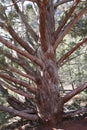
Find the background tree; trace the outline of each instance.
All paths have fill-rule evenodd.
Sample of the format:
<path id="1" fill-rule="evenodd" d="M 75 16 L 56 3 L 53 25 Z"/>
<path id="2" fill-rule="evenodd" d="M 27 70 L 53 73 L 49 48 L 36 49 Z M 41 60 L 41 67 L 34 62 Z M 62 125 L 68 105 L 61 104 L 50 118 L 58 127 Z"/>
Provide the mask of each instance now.
<path id="1" fill-rule="evenodd" d="M 1 56 L 0 69 L 0 84 L 3 89 L 1 91 L 6 91 L 7 101 L 10 105 L 9 107 L 0 105 L 0 110 L 11 113 L 30 120 L 41 120 L 44 124 L 55 125 L 62 121 L 62 119 L 66 117 L 71 116 L 80 112 L 85 112 L 85 110 L 73 112 L 68 113 L 63 111 L 64 105 L 67 102 L 73 97 L 82 91 L 87 87 L 87 81 L 67 94 L 63 96 L 60 91 L 59 78 L 59 73 L 65 63 L 71 64 L 69 62 L 69 58 L 73 59 L 71 54 L 73 54 L 81 46 L 87 42 L 86 31 L 82 26 L 86 26 L 83 20 L 86 21 L 87 4 L 86 1 L 74 0 L 76 1 L 70 0 L 57 1 L 49 0 L 26 0 L 30 3 L 25 8 L 24 4 L 14 0 L 10 1 L 4 1 L 1 1 L 0 8 L 0 22 L 1 32 L 0 39 L 1 44 L 0 51 Z M 83 32 L 82 29 L 84 30 L 84 34 L 82 35 L 76 31 L 78 39 L 74 41 L 69 39 L 67 41 L 65 40 L 66 36 L 72 36 L 76 34 L 72 31 L 77 29 L 76 23 L 77 23 L 79 29 Z M 68 48 L 61 52 L 60 47 L 67 47 L 67 43 L 68 41 Z M 21 95 L 21 99 L 18 100 L 17 95 Z M 72 78 L 70 69 L 69 71 L 69 75 Z M 80 74 L 80 66 L 78 66 L 79 72 Z M 16 98 L 14 94 L 14 93 L 16 93 Z"/>

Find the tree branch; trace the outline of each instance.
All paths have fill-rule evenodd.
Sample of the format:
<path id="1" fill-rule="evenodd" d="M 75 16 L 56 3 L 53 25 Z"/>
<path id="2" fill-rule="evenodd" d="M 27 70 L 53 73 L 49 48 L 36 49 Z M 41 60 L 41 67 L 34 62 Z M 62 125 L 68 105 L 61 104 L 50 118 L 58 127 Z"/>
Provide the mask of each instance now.
<path id="1" fill-rule="evenodd" d="M 17 12 L 20 16 L 22 21 L 23 21 L 24 24 L 27 30 L 31 35 L 35 41 L 36 42 L 37 42 L 39 37 L 37 35 L 31 27 L 27 22 L 24 16 L 24 15 L 20 10 L 17 4 L 18 3 L 15 3 L 15 1 L 16 0 L 12 0 L 13 4 L 14 2 L 15 4 L 14 5 Z"/>
<path id="2" fill-rule="evenodd" d="M 63 116 L 63 118 L 67 118 L 74 117 L 76 115 L 87 113 L 87 108 L 82 108 L 82 109 L 70 112 L 65 113 Z"/>
<path id="3" fill-rule="evenodd" d="M 73 20 L 71 20 L 65 28 L 64 31 L 62 31 L 59 37 L 56 41 L 54 45 L 54 51 L 56 49 L 59 44 L 63 39 L 65 36 L 76 23 L 81 17 L 83 14 L 87 12 L 87 7 L 84 8 L 75 16 Z"/>
<path id="4" fill-rule="evenodd" d="M 26 59 L 21 55 L 17 53 L 18 58 L 22 63 L 23 61 L 23 65 L 21 66 L 24 66 L 25 69 L 25 66 L 28 71 L 26 71 L 28 72 L 24 71 L 33 78 L 33 81 L 35 81 L 35 76 L 37 76 L 37 75 L 34 69 L 35 67 L 35 63 L 34 66 L 32 61 L 29 61 Z M 32 63 L 32 67 L 31 65 Z M 24 67 L 22 67 L 22 68 L 23 68 Z"/>
<path id="5" fill-rule="evenodd" d="M 70 49 L 72 50 L 70 50 L 59 59 L 57 63 L 58 67 L 62 66 L 61 65 L 64 61 L 65 60 L 76 50 L 83 44 L 87 42 L 87 38 L 84 38 L 83 40 L 79 42 L 72 48 Z"/>
<path id="6" fill-rule="evenodd" d="M 33 56 L 25 51 L 19 49 L 15 46 L 11 44 L 1 36 L 0 37 L 0 41 L 6 46 L 11 49 L 15 50 L 15 51 L 23 56 L 24 56 L 32 61 L 38 65 L 42 68 L 42 62 L 34 56 Z"/>
<path id="7" fill-rule="evenodd" d="M 27 98 L 32 99 L 34 98 L 34 95 L 28 94 L 23 91 L 16 88 L 14 88 L 4 82 L 5 81 L 0 80 L 0 84 L 10 90 L 14 92 Z"/>
<path id="8" fill-rule="evenodd" d="M 20 71 L 19 69 L 12 66 L 7 66 L 7 69 L 11 71 L 12 72 L 14 72 L 24 77 L 32 80 L 35 81 L 35 77 L 28 74 L 26 74 Z"/>
<path id="9" fill-rule="evenodd" d="M 31 48 L 27 42 L 23 41 L 23 39 L 18 36 L 18 35 L 10 25 L 8 26 L 6 26 L 6 28 L 10 34 L 22 47 L 29 53 L 33 55 L 34 55 L 35 51 Z"/>
<path id="10" fill-rule="evenodd" d="M 20 101 L 14 97 L 10 95 L 9 96 L 8 94 L 7 101 L 11 107 L 13 107 L 15 109 L 20 111 L 29 110 L 29 108 L 32 106 L 27 105 L 26 102 L 22 102 Z M 34 109 L 33 108 L 33 110 L 34 110 Z"/>
<path id="11" fill-rule="evenodd" d="M 72 7 L 70 9 L 66 14 L 65 18 L 59 26 L 55 32 L 55 36 L 54 34 L 55 38 L 56 39 L 57 39 L 59 34 L 65 25 L 72 14 L 80 1 L 81 0 L 76 0 L 76 4 L 75 2 Z"/>
<path id="12" fill-rule="evenodd" d="M 6 51 L 2 50 L 0 50 L 0 54 L 2 54 L 12 61 L 13 62 L 22 67 L 26 73 L 32 76 L 35 76 L 35 74 L 32 69 L 29 65 L 23 58 L 22 56 L 22 59 L 20 58 L 13 57 L 11 53 L 7 53 Z"/>
<path id="13" fill-rule="evenodd" d="M 86 88 L 87 88 L 87 82 L 85 82 L 85 83 L 79 86 L 75 89 L 73 90 L 63 97 L 63 99 L 64 103 L 68 102 L 70 99 L 81 92 Z"/>
<path id="14" fill-rule="evenodd" d="M 18 36 L 18 35 L 14 30 L 9 24 L 7 17 L 4 18 L 5 23 L 1 23 L 0 21 L 0 27 L 4 29 L 4 30 L 8 29 L 7 30 L 9 33 L 15 40 L 16 41 L 29 53 L 33 55 L 35 54 L 35 53 L 34 49 L 31 48 L 28 43 L 23 40 L 23 39 Z M 5 25 L 6 24 L 8 25 Z"/>
<path id="15" fill-rule="evenodd" d="M 50 44 L 51 46 L 54 42 L 54 38 L 55 26 L 54 15 L 54 11 L 53 0 L 48 0 L 48 2 L 44 1 L 40 4 L 39 9 L 40 18 L 39 16 L 40 23 L 39 28 L 40 26 L 40 33 L 41 41 L 42 49 L 45 53 L 46 52 Z"/>
<path id="16" fill-rule="evenodd" d="M 38 118 L 39 117 L 35 114 L 29 114 L 22 111 L 19 111 L 11 108 L 5 107 L 7 106 L 0 105 L 0 111 L 2 111 L 7 112 L 12 114 L 26 119 L 30 120 L 34 121 L 32 120 L 37 120 Z"/>
<path id="17" fill-rule="evenodd" d="M 0 72 L 0 77 L 4 79 L 6 79 L 15 83 L 16 84 L 18 84 L 28 89 L 30 92 L 35 93 L 36 91 L 34 87 L 29 85 L 29 84 L 22 81 L 20 81 L 16 78 L 12 77 L 7 74 Z"/>

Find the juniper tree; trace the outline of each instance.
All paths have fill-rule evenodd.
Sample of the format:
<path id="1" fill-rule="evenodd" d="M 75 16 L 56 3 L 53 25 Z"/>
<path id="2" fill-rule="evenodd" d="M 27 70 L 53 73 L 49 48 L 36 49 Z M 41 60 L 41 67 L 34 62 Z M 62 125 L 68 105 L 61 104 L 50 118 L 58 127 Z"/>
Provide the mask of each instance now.
<path id="1" fill-rule="evenodd" d="M 64 104 L 70 100 L 73 97 L 82 91 L 87 87 L 87 82 L 81 85 L 64 96 L 60 94 L 59 84 L 58 79 L 58 71 L 60 68 L 74 51 L 75 51 L 82 45 L 87 42 L 87 37 L 83 37 L 82 41 L 79 41 L 69 50 L 62 56 L 58 60 L 56 56 L 58 48 L 64 38 L 70 31 L 74 26 L 87 12 L 86 1 L 75 0 L 64 0 L 60 1 L 56 0 L 24 0 L 32 2 L 32 8 L 33 8 L 37 18 L 37 32 L 34 28 L 34 25 L 30 24 L 29 20 L 27 17 L 27 15 L 32 12 L 25 13 L 27 12 L 21 9 L 19 3 L 21 1 L 11 0 L 10 5 L 4 6 L 2 3 L 0 6 L 0 26 L 3 31 L 0 35 L 0 41 L 2 45 L 6 48 L 0 49 L 0 54 L 5 57 L 3 62 L 0 66 L 0 86 L 4 89 L 8 91 L 6 91 L 7 97 L 7 102 L 10 104 L 11 108 L 6 106 L 0 105 L 0 110 L 3 111 L 8 112 L 26 119 L 31 120 L 40 120 L 46 124 L 53 125 L 57 124 L 62 121 L 62 119 L 68 116 L 71 116 L 78 113 L 83 111 L 78 111 L 74 113 L 64 113 L 63 110 Z M 21 102 L 15 97 L 10 94 L 8 90 L 10 90 L 24 97 L 25 97 L 26 102 Z M 59 24 L 55 24 L 55 15 L 58 10 L 59 16 L 58 14 L 60 20 Z M 14 15 L 19 20 L 17 24 L 19 26 L 16 28 L 14 25 L 13 19 Z M 12 19 L 9 17 L 12 15 L 8 15 L 9 9 L 10 8 L 13 14 Z M 64 10 L 60 11 L 59 9 L 62 5 L 67 8 L 64 12 Z M 21 29 L 20 28 L 20 20 L 22 24 L 22 30 L 20 34 L 17 28 Z M 63 17 L 59 14 L 63 13 Z M 22 33 L 26 33 L 23 36 Z M 81 6 L 81 8 L 77 8 Z M 23 7 L 23 2 L 22 5 Z"/>

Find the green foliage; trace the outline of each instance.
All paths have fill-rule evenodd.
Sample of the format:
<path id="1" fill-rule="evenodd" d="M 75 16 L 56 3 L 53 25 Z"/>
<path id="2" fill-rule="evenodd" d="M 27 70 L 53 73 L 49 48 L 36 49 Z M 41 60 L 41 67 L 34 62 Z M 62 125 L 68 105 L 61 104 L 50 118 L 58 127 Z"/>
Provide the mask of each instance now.
<path id="1" fill-rule="evenodd" d="M 8 113 L 0 112 L 0 124 L 3 124 L 7 122 L 8 120 L 6 119 L 10 116 L 9 115 Z M 5 105 L 7 104 L 6 98 L 8 98 L 4 95 L 5 94 L 0 91 L 0 104 Z M 0 88 L 1 90 L 1 85 Z"/>

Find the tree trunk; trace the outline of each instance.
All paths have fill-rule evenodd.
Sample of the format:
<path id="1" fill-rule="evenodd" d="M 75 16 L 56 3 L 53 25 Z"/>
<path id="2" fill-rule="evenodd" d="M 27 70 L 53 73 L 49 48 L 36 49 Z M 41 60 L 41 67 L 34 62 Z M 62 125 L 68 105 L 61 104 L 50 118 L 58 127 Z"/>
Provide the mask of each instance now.
<path id="1" fill-rule="evenodd" d="M 55 55 L 51 47 L 50 48 L 44 55 L 42 53 L 41 55 L 41 59 L 43 63 L 43 67 L 44 66 L 42 71 L 36 79 L 37 85 L 36 101 L 38 113 L 39 113 L 39 117 L 41 118 L 44 123 L 51 125 L 55 125 L 61 121 L 62 120 L 63 108 L 63 100 L 60 95 L 59 93 L 58 82 L 58 71 L 57 71 L 58 69 L 56 64 Z"/>

